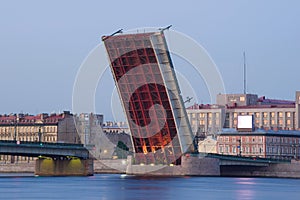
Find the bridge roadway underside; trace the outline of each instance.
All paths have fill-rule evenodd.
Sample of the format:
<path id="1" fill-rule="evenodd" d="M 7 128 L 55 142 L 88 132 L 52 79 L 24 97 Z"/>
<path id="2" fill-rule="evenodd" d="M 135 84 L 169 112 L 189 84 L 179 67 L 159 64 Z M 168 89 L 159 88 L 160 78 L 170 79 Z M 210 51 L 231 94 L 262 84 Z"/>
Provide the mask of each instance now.
<path id="1" fill-rule="evenodd" d="M 20 156 L 37 157 L 35 169 L 35 175 L 44 176 L 88 176 L 93 175 L 93 160 L 89 156 L 89 152 L 83 145 L 73 144 L 48 143 L 28 142 L 4 141 L 0 141 L 0 154 L 5 155 L 13 155 Z"/>
<path id="2" fill-rule="evenodd" d="M 61 157 L 74 157 L 86 159 L 89 158 L 89 152 L 83 145 L 73 144 L 48 143 L 28 142 L 22 142 L 18 144 L 17 142 L 11 141 L 1 141 L 0 144 L 0 154 L 5 155 L 15 155 L 22 156 L 35 157 L 42 156 L 54 158 Z"/>

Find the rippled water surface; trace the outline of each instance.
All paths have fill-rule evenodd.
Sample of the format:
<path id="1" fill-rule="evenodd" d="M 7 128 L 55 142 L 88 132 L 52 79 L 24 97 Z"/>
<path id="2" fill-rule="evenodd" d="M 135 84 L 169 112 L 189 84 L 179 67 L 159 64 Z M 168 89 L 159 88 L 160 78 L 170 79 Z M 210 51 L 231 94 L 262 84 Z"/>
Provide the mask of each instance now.
<path id="1" fill-rule="evenodd" d="M 91 177 L 35 177 L 29 174 L 0 174 L 0 199 L 94 199 L 133 199 L 206 199 L 235 199 L 239 200 L 246 199 L 264 199 L 281 200 L 300 199 L 300 179 L 286 179 L 264 178 L 231 178 L 209 177 L 191 177 L 169 178 L 140 177 L 121 175 L 112 175 L 108 174 L 104 175 L 99 174 Z"/>

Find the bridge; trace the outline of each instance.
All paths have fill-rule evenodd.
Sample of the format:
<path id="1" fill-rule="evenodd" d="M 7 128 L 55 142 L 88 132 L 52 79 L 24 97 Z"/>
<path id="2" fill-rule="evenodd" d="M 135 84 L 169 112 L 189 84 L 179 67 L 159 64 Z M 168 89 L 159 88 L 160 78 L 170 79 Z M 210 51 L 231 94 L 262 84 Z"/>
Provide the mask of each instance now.
<path id="1" fill-rule="evenodd" d="M 37 157 L 36 163 L 35 174 L 45 176 L 72 176 L 93 175 L 93 161 L 90 157 L 89 152 L 82 144 L 56 143 L 35 142 L 15 141 L 6 141 L 0 140 L 0 154 L 5 155 L 13 155 L 20 156 Z"/>
<path id="2" fill-rule="evenodd" d="M 222 166 L 255 166 L 259 167 L 263 166 L 265 167 L 270 165 L 271 164 L 287 163 L 291 163 L 291 160 L 275 159 L 268 158 L 252 157 L 237 156 L 229 155 L 216 154 L 212 153 L 209 153 L 205 155 L 210 158 L 215 158 L 219 159 L 219 165 Z"/>
<path id="3" fill-rule="evenodd" d="M 1 140 L 0 143 L 0 154 L 5 155 L 15 155 L 19 156 L 38 157 L 62 158 L 66 158 L 75 157 L 84 159 L 88 159 L 89 157 L 89 151 L 81 144 L 59 143 L 32 142 L 18 141 L 7 141 Z"/>
<path id="4" fill-rule="evenodd" d="M 268 158 L 252 157 L 236 156 L 228 155 L 214 154 L 208 153 L 210 154 L 206 154 L 207 158 L 216 159 L 218 160 L 219 166 L 220 176 L 239 177 L 269 177 L 296 178 L 300 178 L 300 163 L 294 160 L 288 159 L 274 159 Z"/>

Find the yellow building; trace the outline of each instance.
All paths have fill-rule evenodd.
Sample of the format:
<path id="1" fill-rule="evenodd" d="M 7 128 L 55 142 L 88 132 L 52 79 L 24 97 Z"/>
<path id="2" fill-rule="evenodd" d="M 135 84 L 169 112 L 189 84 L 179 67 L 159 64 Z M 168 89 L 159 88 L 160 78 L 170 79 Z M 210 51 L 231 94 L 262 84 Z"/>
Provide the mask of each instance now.
<path id="1" fill-rule="evenodd" d="M 198 142 L 198 152 L 201 153 L 217 153 L 217 140 L 212 137 L 208 137 L 203 140 Z"/>

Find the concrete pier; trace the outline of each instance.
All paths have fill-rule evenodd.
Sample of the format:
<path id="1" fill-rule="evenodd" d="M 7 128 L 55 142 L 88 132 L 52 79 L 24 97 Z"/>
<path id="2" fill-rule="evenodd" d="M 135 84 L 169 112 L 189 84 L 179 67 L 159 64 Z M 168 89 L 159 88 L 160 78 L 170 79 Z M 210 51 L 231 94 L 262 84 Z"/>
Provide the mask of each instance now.
<path id="1" fill-rule="evenodd" d="M 126 174 L 132 175 L 153 176 L 220 176 L 220 174 L 219 159 L 203 157 L 184 155 L 186 156 L 182 156 L 182 161 L 181 165 L 133 165 L 128 162 L 129 163 L 127 167 Z"/>
<path id="2" fill-rule="evenodd" d="M 93 160 L 89 159 L 81 159 L 77 158 L 67 159 L 60 159 L 44 158 L 40 158 L 36 160 L 35 173 L 35 175 L 42 176 L 90 176 L 94 174 L 93 167 Z"/>

